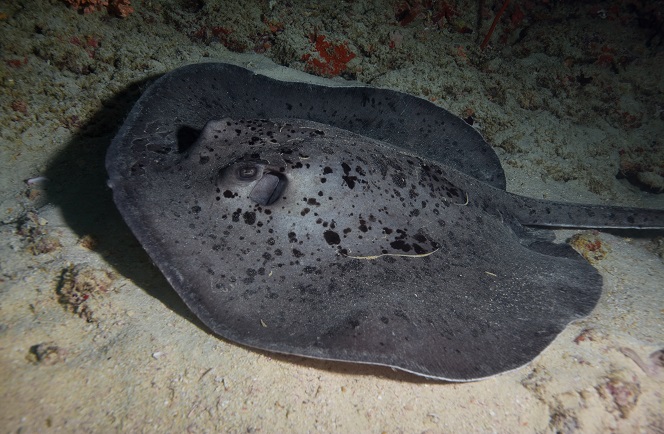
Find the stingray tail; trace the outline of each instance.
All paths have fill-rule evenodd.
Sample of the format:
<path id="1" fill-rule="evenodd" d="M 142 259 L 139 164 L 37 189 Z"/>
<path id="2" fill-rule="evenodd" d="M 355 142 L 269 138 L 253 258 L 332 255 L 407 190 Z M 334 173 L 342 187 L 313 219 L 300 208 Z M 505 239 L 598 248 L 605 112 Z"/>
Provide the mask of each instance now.
<path id="1" fill-rule="evenodd" d="M 511 211 L 515 214 L 518 220 L 525 226 L 586 228 L 664 229 L 664 210 L 579 204 L 546 201 L 522 197 L 510 194 L 517 204 Z"/>

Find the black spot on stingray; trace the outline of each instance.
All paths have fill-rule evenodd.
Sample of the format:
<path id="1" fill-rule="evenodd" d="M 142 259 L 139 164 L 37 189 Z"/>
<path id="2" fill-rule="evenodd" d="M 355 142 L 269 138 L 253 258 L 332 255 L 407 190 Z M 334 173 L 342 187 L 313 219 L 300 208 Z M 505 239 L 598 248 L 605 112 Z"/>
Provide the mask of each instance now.
<path id="1" fill-rule="evenodd" d="M 249 225 L 253 225 L 256 221 L 256 214 L 253 212 L 246 211 L 243 215 L 244 222 Z"/>
<path id="2" fill-rule="evenodd" d="M 297 249 L 292 249 L 293 256 L 297 257 L 295 258 L 300 258 L 305 256 L 305 254 L 299 250 Z"/>
<path id="3" fill-rule="evenodd" d="M 327 166 L 323 169 L 323 174 L 325 174 L 325 175 L 333 173 L 333 169 Z"/>
<path id="4" fill-rule="evenodd" d="M 317 267 L 313 266 L 306 266 L 303 268 L 303 272 L 306 274 L 320 274 L 320 272 Z"/>
<path id="5" fill-rule="evenodd" d="M 323 233 L 326 242 L 330 245 L 335 245 L 340 244 L 341 239 L 340 238 L 339 234 L 337 232 L 330 230 L 328 230 Z"/>
<path id="6" fill-rule="evenodd" d="M 397 240 L 390 243 L 391 247 L 397 250 L 400 250 L 407 253 L 411 250 L 411 245 L 407 243 L 406 243 L 402 240 Z"/>
<path id="7" fill-rule="evenodd" d="M 196 206 L 191 207 L 191 212 L 195 214 L 198 214 L 201 210 L 202 208 L 200 206 L 196 205 Z"/>
<path id="8" fill-rule="evenodd" d="M 416 254 L 422 254 L 426 253 L 426 250 L 416 243 L 413 243 L 412 246 Z"/>
<path id="9" fill-rule="evenodd" d="M 351 189 L 353 189 L 358 178 L 355 176 L 342 176 L 342 178 L 347 186 Z"/>
<path id="10" fill-rule="evenodd" d="M 392 175 L 392 180 L 396 186 L 397 185 L 400 189 L 406 187 L 406 180 L 403 174 L 401 173 L 396 173 Z"/>
<path id="11" fill-rule="evenodd" d="M 233 192 L 229 190 L 225 190 L 223 193 L 223 196 L 226 198 L 230 198 L 234 197 L 234 193 Z"/>

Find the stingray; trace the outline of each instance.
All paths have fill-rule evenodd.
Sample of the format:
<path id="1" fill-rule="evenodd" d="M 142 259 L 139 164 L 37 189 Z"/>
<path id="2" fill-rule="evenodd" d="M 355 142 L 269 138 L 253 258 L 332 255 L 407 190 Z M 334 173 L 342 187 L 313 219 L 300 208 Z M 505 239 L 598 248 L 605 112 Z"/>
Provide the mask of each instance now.
<path id="1" fill-rule="evenodd" d="M 230 341 L 259 349 L 314 358 L 387 366 L 434 379 L 457 381 L 477 380 L 521 367 L 534 359 L 570 322 L 588 315 L 601 295 L 602 279 L 598 271 L 566 244 L 554 243 L 551 227 L 628 228 L 664 228 L 664 211 L 559 203 L 518 196 L 505 191 L 505 177 L 496 155 L 480 135 L 460 118 L 422 99 L 395 91 L 363 87 L 334 87 L 278 81 L 233 65 L 213 63 L 184 66 L 157 79 L 137 102 L 108 150 L 106 164 L 115 203 L 138 240 L 192 312 L 211 330 Z"/>

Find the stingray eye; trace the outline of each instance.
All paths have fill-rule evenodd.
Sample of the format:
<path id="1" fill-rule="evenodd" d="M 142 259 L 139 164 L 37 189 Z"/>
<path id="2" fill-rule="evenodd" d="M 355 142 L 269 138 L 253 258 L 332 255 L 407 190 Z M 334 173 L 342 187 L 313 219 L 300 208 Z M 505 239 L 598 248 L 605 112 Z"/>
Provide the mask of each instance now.
<path id="1" fill-rule="evenodd" d="M 285 189 L 287 182 L 286 178 L 281 174 L 266 172 L 255 185 L 248 197 L 254 202 L 260 205 L 267 206 L 272 204 L 279 199 Z"/>
<path id="2" fill-rule="evenodd" d="M 258 175 L 259 171 L 258 166 L 254 165 L 244 165 L 239 168 L 237 172 L 237 178 L 244 181 L 250 181 L 255 179 Z"/>

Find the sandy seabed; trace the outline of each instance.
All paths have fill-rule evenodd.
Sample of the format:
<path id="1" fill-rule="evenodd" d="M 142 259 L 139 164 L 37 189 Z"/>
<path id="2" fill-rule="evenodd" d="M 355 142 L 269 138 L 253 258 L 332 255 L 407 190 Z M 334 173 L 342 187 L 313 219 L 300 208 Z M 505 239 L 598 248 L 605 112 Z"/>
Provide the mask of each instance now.
<path id="1" fill-rule="evenodd" d="M 592 260 L 604 279 L 604 295 L 590 316 L 569 326 L 536 360 L 521 369 L 478 382 L 454 384 L 434 382 L 384 368 L 303 359 L 250 350 L 215 337 L 194 318 L 147 257 L 118 214 L 105 184 L 104 151 L 137 97 L 155 77 L 181 65 L 205 61 L 229 61 L 282 79 L 317 80 L 301 71 L 401 90 L 431 100 L 463 118 L 470 118 L 501 158 L 511 192 L 546 199 L 664 209 L 664 141 L 664 47 L 660 1 L 512 2 L 485 51 L 478 48 L 501 2 L 443 1 L 355 1 L 252 1 L 240 3 L 207 0 L 133 1 L 134 12 L 121 19 L 101 10 L 82 15 L 62 1 L 8 1 L 0 5 L 0 124 L 0 425 L 4 432 L 444 432 L 640 432 L 664 433 L 664 372 L 648 356 L 664 346 L 664 243 L 661 232 L 584 232 L 604 247 Z M 345 54 L 326 64 L 316 49 L 321 36 Z M 556 231 L 560 243 L 582 231 Z M 615 177 L 621 169 L 633 182 Z"/>

